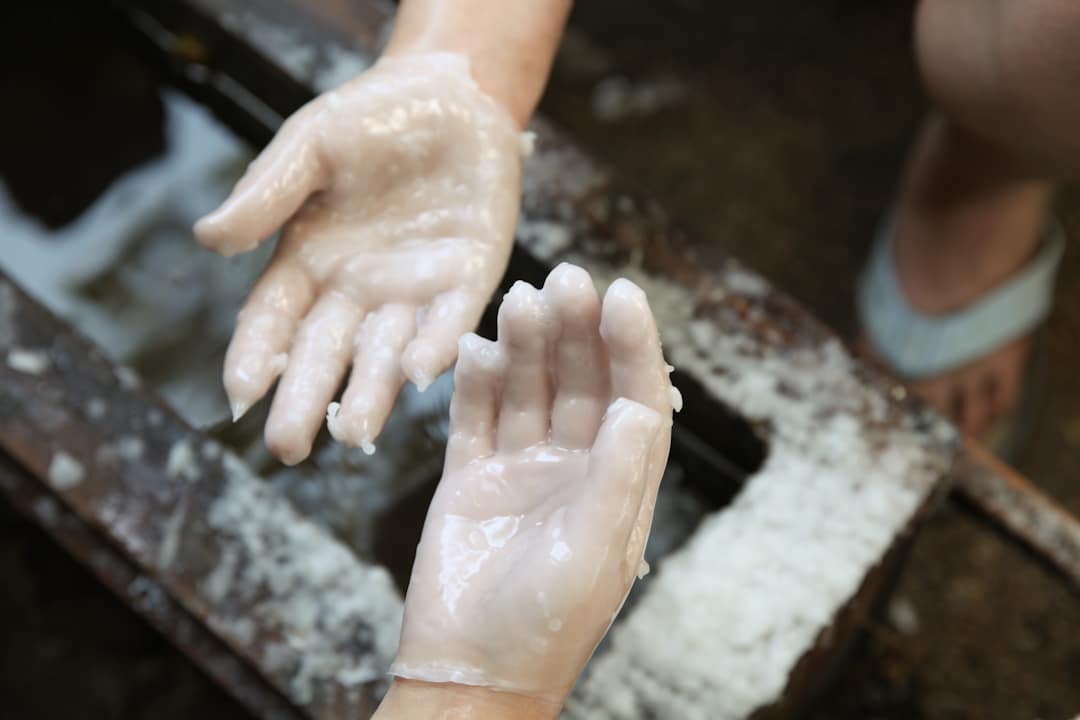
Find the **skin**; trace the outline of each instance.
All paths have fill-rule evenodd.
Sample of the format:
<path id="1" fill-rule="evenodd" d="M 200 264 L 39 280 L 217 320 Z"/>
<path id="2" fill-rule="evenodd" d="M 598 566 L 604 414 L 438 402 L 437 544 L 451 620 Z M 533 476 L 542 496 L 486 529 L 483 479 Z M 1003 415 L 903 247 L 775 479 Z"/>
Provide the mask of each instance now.
<path id="1" fill-rule="evenodd" d="M 513 0 L 501 2 L 490 0 L 406 0 L 400 4 L 393 33 L 384 54 L 389 57 L 444 52 L 457 53 L 469 58 L 474 76 L 481 89 L 507 110 L 520 127 L 524 128 L 532 114 L 547 82 L 554 56 L 572 4 L 570 0 Z"/>
<path id="2" fill-rule="evenodd" d="M 224 384 L 237 418 L 266 392 L 282 373 L 265 431 L 268 448 L 287 464 L 304 460 L 350 363 L 354 369 L 329 427 L 338 441 L 369 447 L 381 429 L 405 377 L 423 389 L 454 361 L 458 337 L 475 326 L 506 267 L 519 205 L 522 141 L 509 116 L 470 79 L 464 57 L 445 55 L 388 58 L 346 85 L 313 101 L 288 120 L 269 147 L 256 160 L 223 206 L 195 226 L 200 243 L 226 254 L 250 249 L 284 224 L 277 250 L 242 309 L 225 361 Z"/>
<path id="3" fill-rule="evenodd" d="M 912 164 L 899 198 L 894 261 L 905 294 L 913 308 L 929 316 L 961 311 L 1024 267 L 1038 250 L 1050 199 L 1050 184 L 1019 175 L 1003 178 L 1005 161 L 997 148 L 938 117 L 931 120 L 913 153 Z M 910 379 L 913 389 L 938 410 L 953 419 L 966 433 L 977 437 L 985 434 L 992 423 L 1009 412 L 1019 400 L 1020 380 L 1030 352 L 1031 338 L 1027 333 L 974 360 L 936 376 Z"/>
<path id="4" fill-rule="evenodd" d="M 446 3 L 415 0 L 403 3 L 386 55 L 370 70 L 294 113 L 220 208 L 198 222 L 194 231 L 202 245 L 226 255 L 250 250 L 280 229 L 282 235 L 275 254 L 244 305 L 226 358 L 223 381 L 236 420 L 279 382 L 265 430 L 268 449 L 290 465 L 306 458 L 324 416 L 335 439 L 371 451 L 406 378 L 422 389 L 454 362 L 459 337 L 474 327 L 507 266 L 520 200 L 521 160 L 525 145 L 517 130 L 532 113 L 547 75 L 569 3 L 497 5 L 473 1 Z M 340 403 L 330 404 L 350 364 L 352 374 Z"/>
<path id="5" fill-rule="evenodd" d="M 471 686 L 449 683 L 428 683 L 398 678 L 394 681 L 375 714 L 372 720 L 508 720 L 551 720 L 558 717 L 561 704 L 553 704 L 536 698 Z"/>
<path id="6" fill-rule="evenodd" d="M 499 314 L 499 340 L 492 342 L 471 334 L 462 338 L 451 408 L 451 425 L 444 473 L 428 513 L 408 589 L 400 647 L 391 671 L 402 694 L 419 686 L 421 695 L 464 694 L 465 704 L 502 703 L 502 713 L 520 705 L 521 712 L 500 717 L 554 717 L 641 572 L 656 496 L 669 451 L 673 396 L 656 326 L 643 291 L 625 279 L 611 284 L 602 305 L 585 270 L 565 264 L 553 270 L 541 291 L 518 282 L 504 298 Z M 428 717 L 399 711 L 379 710 L 383 717 Z M 460 717 L 487 717 L 483 708 Z M 407 700 L 387 697 L 387 708 Z"/>
<path id="7" fill-rule="evenodd" d="M 1080 4 L 1065 0 L 921 0 L 916 8 L 914 45 L 925 87 L 938 110 L 927 122 L 909 158 L 907 173 L 894 202 L 896 268 L 906 296 L 914 307 L 931 316 L 962 310 L 1021 269 L 1036 252 L 1050 202 L 1053 179 L 1074 177 L 1080 169 L 1080 106 Z M 976 360 L 935 377 L 912 378 L 915 391 L 973 436 L 980 436 L 1015 407 L 1032 340 L 1027 334 Z"/>
<path id="8" fill-rule="evenodd" d="M 493 343 L 469 334 L 462 341 L 451 411 L 451 433 L 444 476 L 429 511 L 412 576 L 401 645 L 391 672 L 419 680 L 451 680 L 559 700 L 569 689 L 621 605 L 639 569 L 670 439 L 671 391 L 656 329 L 643 292 L 629 281 L 616 281 L 606 294 L 602 308 L 586 272 L 564 264 L 554 271 L 541 291 L 519 282 L 505 297 L 499 315 L 499 340 Z"/>

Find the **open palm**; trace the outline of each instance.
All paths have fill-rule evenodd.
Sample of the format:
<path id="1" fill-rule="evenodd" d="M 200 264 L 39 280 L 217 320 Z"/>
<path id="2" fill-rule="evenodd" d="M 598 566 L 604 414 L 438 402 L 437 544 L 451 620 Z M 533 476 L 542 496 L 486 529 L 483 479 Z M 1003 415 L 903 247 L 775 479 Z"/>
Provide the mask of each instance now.
<path id="1" fill-rule="evenodd" d="M 201 243 L 226 255 L 249 250 L 281 228 L 282 234 L 274 255 L 242 309 L 225 362 L 224 384 L 236 417 L 244 413 L 281 376 L 266 428 L 267 447 L 290 464 L 305 458 L 329 406 L 329 430 L 340 441 L 370 450 L 406 377 L 422 388 L 453 363 L 459 337 L 474 327 L 504 271 L 509 255 L 520 198 L 521 136 L 507 115 L 474 85 L 463 60 L 452 55 L 385 59 L 351 82 L 312 101 L 290 118 L 241 180 L 222 207 L 199 222 L 195 231 Z M 330 405 L 350 363 L 354 369 L 340 404 Z"/>
<path id="2" fill-rule="evenodd" d="M 401 646 L 392 673 L 416 679 L 470 684 L 559 698 L 567 691 L 617 613 L 639 571 L 670 441 L 671 389 L 654 322 L 641 289 L 622 279 L 611 286 L 601 306 L 587 272 L 564 264 L 551 273 L 542 291 L 520 282 L 505 297 L 499 313 L 499 340 L 493 343 L 470 334 L 462 340 L 451 407 L 451 426 L 445 471 L 427 517 L 408 592 Z"/>

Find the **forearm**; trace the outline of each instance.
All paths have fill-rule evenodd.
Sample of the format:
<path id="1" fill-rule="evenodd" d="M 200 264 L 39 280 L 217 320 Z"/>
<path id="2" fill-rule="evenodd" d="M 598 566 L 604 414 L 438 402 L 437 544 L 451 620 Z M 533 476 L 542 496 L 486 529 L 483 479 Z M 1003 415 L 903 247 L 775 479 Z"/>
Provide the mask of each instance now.
<path id="1" fill-rule="evenodd" d="M 546 84 L 553 60 L 571 5 L 571 0 L 402 0 L 385 56 L 393 56 L 418 53 L 445 52 L 461 53 L 469 58 L 472 74 L 482 89 L 502 104 L 520 126 L 524 126 L 533 112 Z"/>
<path id="2" fill-rule="evenodd" d="M 484 688 L 446 683 L 428 683 L 395 678 L 392 686 L 373 717 L 373 720 L 551 720 L 558 716 L 561 707 L 539 699 L 507 692 L 499 692 Z"/>

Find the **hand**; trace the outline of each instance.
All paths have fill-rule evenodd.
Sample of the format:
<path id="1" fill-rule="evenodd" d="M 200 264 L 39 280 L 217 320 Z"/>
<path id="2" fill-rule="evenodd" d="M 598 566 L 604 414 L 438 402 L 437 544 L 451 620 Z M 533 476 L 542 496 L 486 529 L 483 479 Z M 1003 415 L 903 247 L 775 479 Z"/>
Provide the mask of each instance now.
<path id="1" fill-rule="evenodd" d="M 462 339 L 451 406 L 451 426 L 444 474 L 429 510 L 408 589 L 401 643 L 391 674 L 410 679 L 481 686 L 561 702 L 619 610 L 636 576 L 644 570 L 643 553 L 669 448 L 673 395 L 654 320 L 643 292 L 627 280 L 618 280 L 608 289 L 602 308 L 587 272 L 564 263 L 552 272 L 541 292 L 519 281 L 505 297 L 499 313 L 499 341 L 491 342 L 470 334 Z"/>
<path id="2" fill-rule="evenodd" d="M 400 679 L 395 679 L 371 720 L 491 720 L 554 720 L 559 717 L 561 703 L 550 702 L 537 698 L 479 687 L 449 683 L 430 683 Z"/>
<path id="3" fill-rule="evenodd" d="M 422 389 L 454 362 L 459 337 L 475 327 L 508 262 L 520 200 L 522 137 L 508 115 L 471 80 L 465 57 L 446 54 L 381 59 L 372 69 L 334 91 L 320 96 L 293 115 L 246 173 L 222 207 L 195 225 L 200 243 L 225 255 L 251 250 L 281 227 L 283 231 L 274 255 L 243 307 L 225 360 L 224 383 L 236 419 L 265 394 L 283 372 L 266 426 L 266 443 L 273 453 L 290 465 L 304 459 L 350 362 L 354 369 L 340 405 L 329 412 L 329 431 L 341 442 L 371 450 L 406 377 Z"/>

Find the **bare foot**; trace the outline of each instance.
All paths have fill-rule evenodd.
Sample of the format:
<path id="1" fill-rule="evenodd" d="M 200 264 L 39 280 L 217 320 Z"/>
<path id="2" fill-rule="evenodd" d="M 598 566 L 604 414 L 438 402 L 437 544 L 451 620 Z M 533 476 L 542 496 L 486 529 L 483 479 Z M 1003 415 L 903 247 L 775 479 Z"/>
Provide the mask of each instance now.
<path id="1" fill-rule="evenodd" d="M 993 427 L 994 423 L 1005 417 L 1015 408 L 1020 396 L 1021 383 L 1031 346 L 1030 335 L 1011 342 L 992 353 L 942 375 L 911 383 L 912 390 L 937 410 L 948 416 L 966 433 L 975 437 L 982 437 Z"/>
<path id="2" fill-rule="evenodd" d="M 913 151 L 907 176 L 895 205 L 894 262 L 903 291 L 912 308 L 928 316 L 938 316 L 963 310 L 1021 270 L 1037 251 L 1051 195 L 1050 183 L 1025 177 L 999 149 L 940 118 L 933 118 L 927 125 Z M 1015 339 L 984 356 L 939 375 L 911 380 L 912 389 L 971 436 L 981 436 L 1016 406 L 1031 345 L 1030 335 Z"/>

